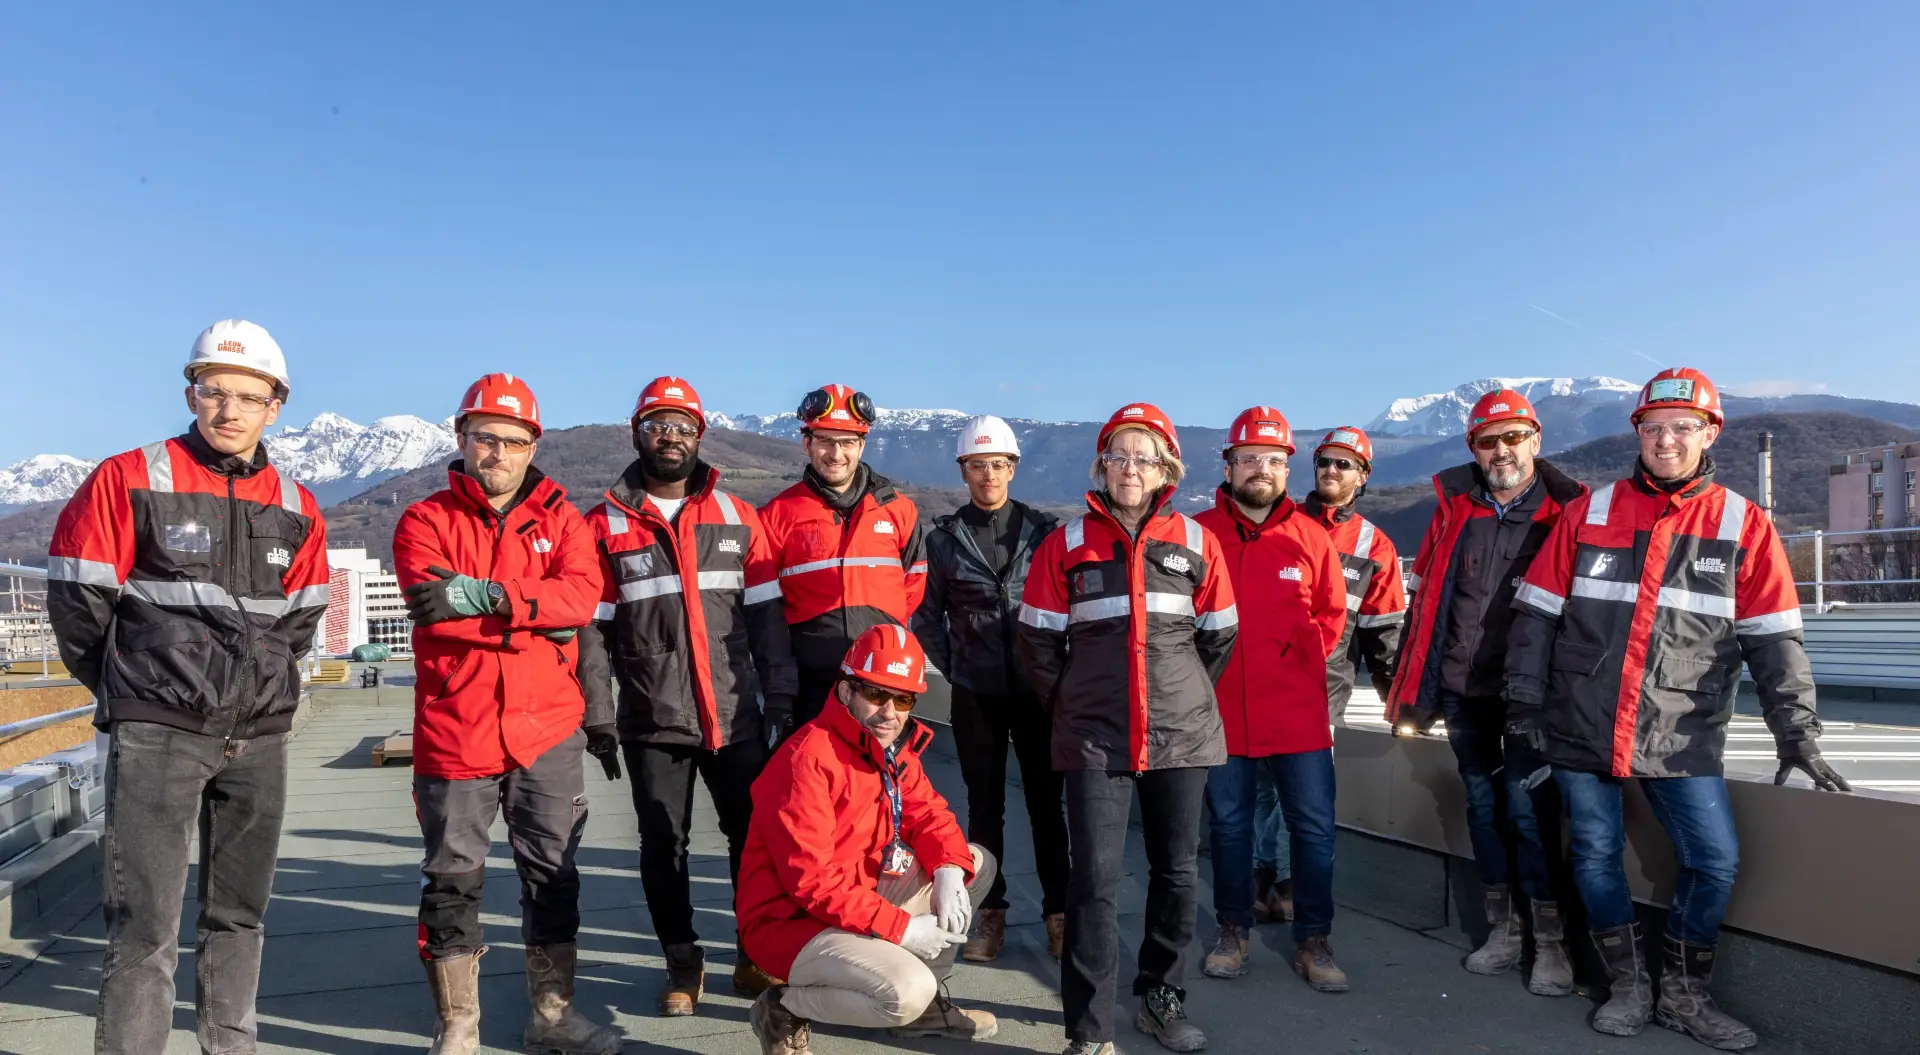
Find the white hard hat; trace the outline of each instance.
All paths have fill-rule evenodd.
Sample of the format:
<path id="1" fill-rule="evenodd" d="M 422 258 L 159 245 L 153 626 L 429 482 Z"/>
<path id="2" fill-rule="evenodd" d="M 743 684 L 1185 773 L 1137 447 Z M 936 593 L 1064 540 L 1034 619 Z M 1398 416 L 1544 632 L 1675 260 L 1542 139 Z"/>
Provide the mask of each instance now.
<path id="1" fill-rule="evenodd" d="M 956 439 L 956 461 L 975 454 L 1003 454 L 1018 458 L 1020 453 L 1017 440 L 1011 428 L 1003 419 L 992 415 L 976 415 L 968 420 Z"/>
<path id="2" fill-rule="evenodd" d="M 201 333 L 195 341 L 183 373 L 190 382 L 203 370 L 214 367 L 234 367 L 255 373 L 274 381 L 276 398 L 286 401 L 290 389 L 284 356 L 279 346 L 263 327 L 245 320 L 228 319 L 216 322 Z"/>

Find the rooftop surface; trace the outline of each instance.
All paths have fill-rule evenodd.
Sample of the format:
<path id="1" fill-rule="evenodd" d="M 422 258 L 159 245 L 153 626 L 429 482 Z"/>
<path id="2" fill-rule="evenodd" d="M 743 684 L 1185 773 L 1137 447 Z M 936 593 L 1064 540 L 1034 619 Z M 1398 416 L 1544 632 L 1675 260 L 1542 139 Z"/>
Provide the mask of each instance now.
<path id="1" fill-rule="evenodd" d="M 424 1051 L 429 1041 L 433 1010 L 414 945 L 421 851 L 406 765 L 369 766 L 370 745 L 411 725 L 411 687 L 391 684 L 378 690 L 316 690 L 310 715 L 293 740 L 290 798 L 268 931 L 259 1007 L 262 1051 L 365 1055 Z M 1284 927 L 1257 928 L 1252 973 L 1228 982 L 1201 977 L 1198 961 L 1212 932 L 1210 873 L 1203 858 L 1199 929 L 1189 971 L 1189 1012 L 1210 1035 L 1209 1051 L 1396 1055 L 1620 1053 L 1676 1055 L 1705 1049 L 1657 1026 L 1629 1043 L 1591 1033 L 1586 998 L 1538 998 L 1526 992 L 1518 972 L 1488 979 L 1464 972 L 1460 945 L 1342 908 L 1332 942 L 1354 985 L 1347 995 L 1321 995 L 1308 990 L 1287 968 Z M 597 1021 L 616 1020 L 632 1052 L 663 1050 L 742 1055 L 759 1051 L 746 1023 L 747 1002 L 730 995 L 733 925 L 724 845 L 703 792 L 697 804 L 693 846 L 697 919 L 708 949 L 708 993 L 696 1017 L 664 1020 L 651 1014 L 665 971 L 638 882 L 636 821 L 627 783 L 613 784 L 589 766 L 591 813 L 582 850 L 582 964 L 577 1002 Z M 89 1050 L 103 934 L 95 891 L 77 891 L 32 935 L 14 935 L 0 967 L 0 1053 L 70 1053 Z M 1057 965 L 1045 955 L 1028 832 L 1022 810 L 1010 804 L 1007 839 L 1012 901 L 1008 946 L 997 963 L 958 966 L 951 987 L 955 1000 L 999 1015 L 1001 1033 L 978 1047 L 1057 1052 L 1063 1047 Z M 517 1052 L 526 1007 L 519 950 L 518 893 L 503 827 L 497 824 L 485 895 L 490 953 L 483 962 L 483 1035 L 489 1052 Z M 173 1035 L 167 1052 L 193 1053 L 193 878 L 189 878 Z M 881 1032 L 821 1027 L 813 1045 L 822 1052 L 953 1051 L 961 1042 L 894 1042 Z M 1147 869 L 1136 837 L 1130 845 L 1120 975 L 1131 978 Z M 945 730 L 941 728 L 928 770 L 964 820 L 965 794 Z M 1119 1014 L 1121 1051 L 1141 1054 L 1161 1049 L 1131 1029 L 1131 1007 Z"/>

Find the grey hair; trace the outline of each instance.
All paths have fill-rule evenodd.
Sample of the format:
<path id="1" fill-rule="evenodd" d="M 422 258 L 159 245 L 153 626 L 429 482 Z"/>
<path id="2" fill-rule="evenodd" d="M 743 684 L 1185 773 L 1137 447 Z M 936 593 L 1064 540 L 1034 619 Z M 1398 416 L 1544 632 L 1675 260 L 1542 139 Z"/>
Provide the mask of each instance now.
<path id="1" fill-rule="evenodd" d="M 1157 432 L 1144 426 L 1132 425 L 1118 429 L 1109 437 L 1108 448 L 1112 446 L 1113 440 L 1124 432 L 1133 431 L 1141 432 L 1149 438 L 1167 476 L 1167 486 L 1177 486 L 1186 475 L 1186 466 L 1176 457 L 1167 441 Z M 1101 456 L 1104 450 L 1094 457 L 1090 467 L 1089 476 L 1095 490 L 1105 490 L 1106 483 Z"/>

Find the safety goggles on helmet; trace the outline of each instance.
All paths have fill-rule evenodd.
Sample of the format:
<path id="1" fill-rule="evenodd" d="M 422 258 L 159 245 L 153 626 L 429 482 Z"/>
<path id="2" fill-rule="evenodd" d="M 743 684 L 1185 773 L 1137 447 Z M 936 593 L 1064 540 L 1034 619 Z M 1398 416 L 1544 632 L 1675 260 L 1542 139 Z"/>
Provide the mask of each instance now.
<path id="1" fill-rule="evenodd" d="M 809 424 L 831 413 L 836 407 L 836 393 L 826 388 L 819 388 L 808 392 L 797 408 L 797 417 L 804 424 Z M 854 391 L 845 397 L 844 409 L 850 412 L 859 423 L 870 424 L 875 420 L 875 409 L 871 398 L 863 392 Z"/>

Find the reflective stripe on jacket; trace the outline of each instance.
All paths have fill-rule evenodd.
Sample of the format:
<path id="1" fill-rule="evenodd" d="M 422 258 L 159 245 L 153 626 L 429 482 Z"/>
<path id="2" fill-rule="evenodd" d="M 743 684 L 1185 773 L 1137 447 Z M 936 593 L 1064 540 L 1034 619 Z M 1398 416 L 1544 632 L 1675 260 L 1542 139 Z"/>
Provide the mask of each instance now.
<path id="1" fill-rule="evenodd" d="M 1397 550 L 1391 539 L 1369 520 L 1357 514 L 1352 504 L 1330 508 L 1311 495 L 1301 503 L 1301 510 L 1327 530 L 1341 559 L 1347 590 L 1347 607 L 1350 614 L 1341 640 L 1328 660 L 1327 675 L 1330 712 L 1336 719 L 1343 714 L 1357 677 L 1358 662 L 1365 657 L 1372 684 L 1384 704 L 1390 690 L 1392 665 L 1399 648 L 1407 605 Z"/>
<path id="2" fill-rule="evenodd" d="M 752 788 L 753 808 L 736 887 L 736 914 L 742 947 L 754 963 L 778 977 L 787 977 L 800 950 L 816 935 L 830 927 L 898 943 L 910 916 L 877 893 L 883 852 L 894 840 L 894 827 L 881 767 L 889 764 L 884 752 L 838 700 L 829 700 L 820 715 L 795 732 L 777 748 Z M 973 856 L 949 806 L 927 778 L 919 757 L 934 735 L 916 720 L 908 719 L 891 762 L 902 808 L 899 835 L 928 875 L 945 864 L 959 866 L 972 880 Z"/>
<path id="3" fill-rule="evenodd" d="M 184 435 L 110 457 L 94 469 L 59 514 L 49 549 L 47 608 L 62 658 L 69 670 L 99 700 L 95 723 L 105 729 L 112 721 L 143 721 L 225 738 L 247 738 L 289 730 L 299 695 L 298 659 L 310 649 L 330 595 L 324 523 L 312 494 L 270 464 L 262 444 L 250 463 L 215 451 L 201 438 L 195 425 Z"/>
<path id="4" fill-rule="evenodd" d="M 1227 667 L 1239 621 L 1219 542 L 1196 521 L 1168 509 L 1172 488 L 1159 495 L 1135 539 L 1111 516 L 1100 491 L 1087 494 L 1088 512 L 1067 522 L 1044 541 L 1035 556 L 1024 593 L 1019 628 L 1020 657 L 1030 684 L 1052 716 L 1054 769 L 1059 770 L 1144 771 L 1224 764 L 1227 754 L 1213 683 Z"/>
<path id="5" fill-rule="evenodd" d="M 1215 507 L 1194 518 L 1218 541 L 1232 586 L 1239 623 L 1231 657 L 1215 688 L 1229 755 L 1255 758 L 1328 749 L 1332 746 L 1327 693 L 1327 657 L 1342 639 L 1347 625 L 1346 584 L 1339 558 L 1326 532 L 1283 495 L 1264 521 L 1255 524 L 1237 507 L 1224 485 L 1216 492 Z"/>
<path id="6" fill-rule="evenodd" d="M 1658 490 L 1641 475 L 1615 482 L 1570 505 L 1528 573 L 1514 603 L 1519 614 L 1508 655 L 1507 697 L 1519 705 L 1541 706 L 1548 760 L 1574 769 L 1636 777 L 1721 776 L 1727 724 L 1732 717 L 1743 661 L 1751 671 L 1767 723 L 1778 740 L 1814 739 L 1821 731 L 1793 576 L 1774 526 L 1751 502 L 1712 481 L 1712 466 L 1677 494 Z"/>
<path id="7" fill-rule="evenodd" d="M 409 507 L 401 516 L 392 542 L 397 578 L 402 588 L 436 577 L 427 570 L 435 566 L 503 585 L 510 614 L 491 614 L 414 626 L 412 636 L 416 669 L 414 767 L 416 774 L 451 779 L 491 776 L 526 766 L 583 725 L 612 725 L 612 712 L 588 715 L 576 672 L 577 638 L 560 644 L 534 631 L 587 627 L 602 593 L 602 574 L 591 531 L 557 484 L 531 466 L 516 502 L 503 513 L 494 510 L 483 491 L 456 460 L 449 472 L 449 487 Z"/>
<path id="8" fill-rule="evenodd" d="M 797 683 L 781 601 L 781 583 L 759 514 L 744 501 L 717 489 L 719 470 L 697 463 L 676 519 L 670 524 L 647 498 L 637 459 L 586 517 L 600 556 L 605 583 L 592 628 L 581 636 L 580 669 L 585 696 L 611 711 L 611 680 L 619 682 L 618 727 L 623 741 L 699 746 L 709 750 L 762 736 L 762 698 L 791 713 Z"/>

